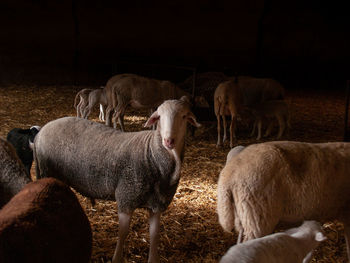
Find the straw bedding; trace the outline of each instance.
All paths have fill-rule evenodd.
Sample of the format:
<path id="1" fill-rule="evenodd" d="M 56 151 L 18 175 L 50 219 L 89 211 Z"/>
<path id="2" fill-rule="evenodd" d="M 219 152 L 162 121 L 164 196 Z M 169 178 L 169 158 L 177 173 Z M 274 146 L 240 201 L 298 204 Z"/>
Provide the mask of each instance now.
<path id="1" fill-rule="evenodd" d="M 187 145 L 180 183 L 173 201 L 161 219 L 161 227 L 159 252 L 162 262 L 217 262 L 224 253 L 236 240 L 236 234 L 224 233 L 218 223 L 216 211 L 216 189 L 218 176 L 225 163 L 226 154 L 229 150 L 228 146 L 220 149 L 216 149 L 216 123 L 210 122 L 204 122 L 203 127 L 197 130 L 194 137 L 189 136 L 186 140 Z M 1 122 L 0 137 L 5 138 L 9 130 L 15 127 L 27 128 L 33 125 L 42 125 L 51 120 L 65 116 L 75 116 L 75 110 L 73 106 L 74 97 L 77 91 L 87 87 L 63 86 L 2 86 L 0 90 L 0 118 Z M 291 130 L 288 137 L 284 136 L 283 139 L 313 142 L 341 141 L 343 137 L 344 99 L 344 92 L 327 92 L 315 91 L 287 91 L 287 100 L 291 109 Z M 77 194 L 81 203 L 89 218 L 93 231 L 93 243 L 92 262 L 107 262 L 111 260 L 117 240 L 118 223 L 117 216 L 117 206 L 115 202 L 98 200 L 96 206 L 92 207 L 89 200 Z M 134 214 L 128 238 L 124 249 L 127 262 L 146 262 L 149 248 L 148 215 L 147 211 L 137 210 Z M 342 224 L 335 222 L 322 222 L 328 238 L 318 249 L 312 262 L 346 262 L 346 250 Z M 127 131 L 140 130 L 147 117 L 147 113 L 128 110 L 126 116 L 125 122 Z M 249 123 L 242 121 L 239 125 L 237 133 L 239 144 L 246 145 L 256 142 L 255 138 L 249 138 Z M 89 118 L 98 122 L 98 108 Z M 32 177 L 36 172 L 32 167 Z M 273 140 L 271 137 L 263 140 Z"/>

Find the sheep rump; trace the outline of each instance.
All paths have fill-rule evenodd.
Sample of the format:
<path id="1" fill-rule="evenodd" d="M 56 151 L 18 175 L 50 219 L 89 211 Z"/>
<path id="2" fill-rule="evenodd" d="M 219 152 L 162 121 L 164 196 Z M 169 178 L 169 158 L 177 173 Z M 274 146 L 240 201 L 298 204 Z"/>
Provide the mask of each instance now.
<path id="1" fill-rule="evenodd" d="M 247 240 L 260 237 L 271 233 L 279 222 L 286 223 L 298 223 L 304 220 L 328 220 L 337 219 L 343 221 L 346 225 L 350 223 L 347 213 L 349 209 L 349 200 L 350 178 L 348 174 L 350 170 L 350 143 L 322 143 L 318 144 L 282 141 L 257 144 L 246 147 L 243 151 L 229 161 L 221 172 L 218 183 L 218 203 L 217 207 L 220 223 L 225 231 L 230 231 L 234 228 L 239 232 L 243 231 L 245 241 Z"/>
<path id="2" fill-rule="evenodd" d="M 4 206 L 0 213 L 0 262 L 6 263 L 15 262 L 31 262 L 36 263 L 43 262 L 88 262 L 91 256 L 92 240 L 92 236 L 90 224 L 77 198 L 70 188 L 54 178 L 46 178 L 31 183 L 25 186 L 22 191 L 12 198 L 10 202 Z"/>

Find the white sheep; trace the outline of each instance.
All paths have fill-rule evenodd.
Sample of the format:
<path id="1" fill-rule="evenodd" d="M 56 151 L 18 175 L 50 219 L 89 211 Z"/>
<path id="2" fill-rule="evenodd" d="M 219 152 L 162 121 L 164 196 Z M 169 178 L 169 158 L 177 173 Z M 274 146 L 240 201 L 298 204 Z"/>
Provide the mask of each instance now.
<path id="1" fill-rule="evenodd" d="M 119 231 L 119 238 L 113 258 L 113 262 L 123 262 L 123 249 L 124 241 L 128 234 L 128 230 L 133 211 L 137 208 L 148 208 L 150 216 L 150 250 L 148 262 L 159 262 L 158 250 L 160 214 L 166 210 L 171 201 L 179 183 L 181 164 L 184 154 L 186 127 L 188 122 L 198 127 L 195 117 L 185 96 L 179 100 L 168 100 L 161 104 L 146 122 L 147 128 L 157 122 L 157 130 L 134 132 L 121 132 L 102 124 L 78 118 L 67 117 L 50 122 L 43 127 L 35 139 L 34 146 L 35 157 L 37 164 L 37 177 L 55 177 L 62 180 L 84 195 L 93 198 L 116 200 L 118 205 Z"/>
<path id="2" fill-rule="evenodd" d="M 100 88 L 92 90 L 88 95 L 88 102 L 82 110 L 82 117 L 86 119 L 88 119 L 89 116 L 93 108 L 98 104 L 100 105 L 100 112 L 99 119 L 102 120 L 104 119 L 104 106 L 106 106 L 107 105 L 106 92 L 103 86 L 100 87 Z"/>
<path id="3" fill-rule="evenodd" d="M 290 118 L 289 109 L 287 103 L 283 100 L 270 100 L 265 102 L 254 105 L 249 108 L 254 116 L 255 120 L 251 134 L 252 137 L 255 133 L 256 127 L 258 133 L 257 140 L 261 140 L 261 136 L 262 124 L 263 120 L 270 120 L 269 125 L 266 130 L 264 137 L 266 137 L 270 134 L 273 127 L 273 119 L 276 118 L 279 125 L 279 129 L 278 134 L 276 139 L 280 139 L 287 127 L 288 131 L 290 128 Z"/>
<path id="4" fill-rule="evenodd" d="M 227 163 L 220 173 L 217 192 L 218 196 L 217 210 L 220 224 L 225 231 L 232 231 L 234 227 L 239 234 L 238 243 L 244 235 L 244 240 L 248 240 L 261 237 L 272 233 L 278 223 L 296 223 L 306 220 L 317 220 L 317 221 L 338 219 L 344 223 L 346 240 L 349 240 L 350 235 L 348 214 L 349 210 L 350 172 L 350 144 L 341 142 L 327 143 L 309 143 L 286 141 L 278 141 L 251 145 L 247 147 Z M 349 252 L 349 243 L 347 242 L 348 252 Z"/>
<path id="5" fill-rule="evenodd" d="M 281 263 L 306 263 L 310 261 L 312 256 L 313 251 L 319 244 L 321 242 L 327 239 L 320 224 L 315 221 L 304 221 L 302 225 L 296 228 L 290 229 L 284 232 L 272 234 L 267 236 L 255 239 L 239 244 L 232 246 L 222 258 L 221 257 L 220 263 Z"/>

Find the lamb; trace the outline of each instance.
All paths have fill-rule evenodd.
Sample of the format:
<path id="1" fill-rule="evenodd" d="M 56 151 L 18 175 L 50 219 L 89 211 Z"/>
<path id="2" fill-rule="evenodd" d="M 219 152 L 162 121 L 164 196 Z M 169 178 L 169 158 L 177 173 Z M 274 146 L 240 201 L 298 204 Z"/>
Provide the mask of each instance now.
<path id="1" fill-rule="evenodd" d="M 54 262 L 69 262 L 73 263 L 78 262 L 89 262 L 91 256 L 92 244 L 92 234 L 89 221 L 77 198 L 70 188 L 58 180 L 53 178 L 45 178 L 28 184 L 3 207 L 0 211 L 0 262 L 4 263 L 17 262 L 39 263 Z"/>
<path id="2" fill-rule="evenodd" d="M 231 247 L 225 255 L 221 258 L 220 263 L 253 263 L 257 262 L 262 263 L 306 263 L 310 261 L 312 256 L 312 252 L 319 244 L 321 242 L 327 239 L 319 223 L 315 221 L 305 221 L 302 225 L 296 228 L 293 228 L 281 233 L 277 233 L 245 242 Z"/>
<path id="3" fill-rule="evenodd" d="M 0 208 L 4 205 L 15 195 L 28 183 L 31 182 L 30 175 L 27 173 L 25 168 L 20 160 L 16 154 L 14 147 L 8 142 L 0 138 Z"/>
<path id="4" fill-rule="evenodd" d="M 136 109 L 153 109 L 160 105 L 164 100 L 173 99 L 178 99 L 183 96 L 191 97 L 191 95 L 177 87 L 176 85 L 169 81 L 155 79 L 139 76 L 135 74 L 121 74 L 112 77 L 106 84 L 107 103 L 108 103 L 106 111 L 106 125 L 111 126 L 112 122 L 115 129 L 117 119 L 123 132 L 125 131 L 124 124 L 124 116 L 126 108 L 130 105 L 132 107 Z M 113 109 L 115 111 L 111 119 Z"/>
<path id="5" fill-rule="evenodd" d="M 253 136 L 257 126 L 258 133 L 257 140 L 261 140 L 261 135 L 262 123 L 263 119 L 271 119 L 270 123 L 265 133 L 264 137 L 267 137 L 271 132 L 273 125 L 272 118 L 276 118 L 278 122 L 279 126 L 279 130 L 278 132 L 277 139 L 280 139 L 284 132 L 287 126 L 288 131 L 290 128 L 290 116 L 288 107 L 287 103 L 283 100 L 271 100 L 249 107 L 255 117 L 255 120 L 251 134 Z"/>
<path id="6" fill-rule="evenodd" d="M 33 142 L 36 135 L 39 131 L 40 130 L 40 126 L 33 126 L 29 129 L 25 129 L 17 128 L 12 129 L 7 135 L 7 141 L 13 145 L 15 147 L 16 153 L 19 158 L 22 162 L 28 175 L 30 176 L 30 172 L 33 160 L 33 152 L 31 148 L 30 147 L 29 142 Z"/>
<path id="7" fill-rule="evenodd" d="M 284 98 L 285 94 L 283 86 L 278 82 L 272 79 L 261 79 L 243 76 L 239 76 L 219 84 L 214 94 L 214 111 L 217 118 L 217 126 L 218 134 L 217 147 L 222 146 L 226 139 L 226 117 L 227 115 L 231 116 L 230 133 L 230 147 L 232 148 L 236 139 L 235 133 L 237 117 L 252 106 L 271 100 L 280 100 Z M 223 120 L 224 135 L 221 141 L 221 131 L 220 116 Z"/>
<path id="8" fill-rule="evenodd" d="M 88 95 L 88 102 L 84 109 L 82 111 L 82 117 L 86 119 L 88 118 L 90 114 L 92 109 L 94 108 L 96 104 L 100 104 L 100 113 L 99 118 L 100 120 L 104 120 L 104 107 L 107 105 L 106 92 L 103 86 L 102 85 L 99 89 L 95 89 L 91 91 Z"/>
<path id="9" fill-rule="evenodd" d="M 220 174 L 217 193 L 218 197 L 217 210 L 220 224 L 225 231 L 231 231 L 234 227 L 239 233 L 238 244 L 243 236 L 245 241 L 271 234 L 278 223 L 298 223 L 304 220 L 315 220 L 319 221 L 336 219 L 342 221 L 345 226 L 345 234 L 347 242 L 348 254 L 350 233 L 349 222 L 349 201 L 350 179 L 349 175 L 350 167 L 350 144 L 341 142 L 325 143 L 310 143 L 286 141 L 276 141 L 250 145 L 227 163 Z"/>
<path id="10" fill-rule="evenodd" d="M 231 149 L 227 155 L 226 162 L 226 164 L 235 156 L 242 151 L 245 147 L 240 145 L 238 146 L 237 146 Z"/>
<path id="11" fill-rule="evenodd" d="M 52 121 L 45 125 L 34 141 L 35 156 L 38 166 L 37 177 L 55 177 L 62 180 L 82 194 L 89 197 L 111 200 L 116 199 L 118 206 L 119 228 L 119 238 L 113 258 L 113 262 L 123 262 L 123 245 L 128 233 L 128 229 L 133 211 L 137 208 L 145 208 L 149 210 L 150 234 L 150 246 L 148 262 L 159 262 L 157 247 L 159 242 L 159 226 L 161 213 L 166 210 L 171 201 L 179 183 L 181 164 L 184 154 L 185 138 L 187 122 L 199 127 L 194 115 L 190 110 L 190 106 L 185 96 L 178 100 L 168 100 L 162 103 L 146 122 L 145 126 L 149 127 L 158 121 L 157 130 L 124 133 L 104 125 L 86 120 L 68 117 Z"/>
<path id="12" fill-rule="evenodd" d="M 86 107 L 88 103 L 89 93 L 94 89 L 86 88 L 81 90 L 76 94 L 74 102 L 74 108 L 76 109 L 77 113 L 77 117 L 79 117 L 83 118 L 83 112 Z M 78 100 L 79 98 L 79 102 L 78 104 Z"/>

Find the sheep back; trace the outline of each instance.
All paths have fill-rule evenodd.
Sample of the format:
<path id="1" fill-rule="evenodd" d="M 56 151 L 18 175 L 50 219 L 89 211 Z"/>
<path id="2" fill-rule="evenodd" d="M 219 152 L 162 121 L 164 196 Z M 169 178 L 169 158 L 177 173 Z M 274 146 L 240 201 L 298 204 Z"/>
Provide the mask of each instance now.
<path id="1" fill-rule="evenodd" d="M 0 208 L 4 205 L 15 195 L 28 183 L 31 182 L 31 177 L 27 174 L 23 165 L 19 159 L 13 146 L 8 142 L 0 138 Z"/>
<path id="2" fill-rule="evenodd" d="M 118 203 L 118 211 L 130 212 L 139 207 L 146 207 L 156 211 L 164 211 L 168 206 L 176 190 L 177 183 L 170 186 L 170 178 L 175 169 L 175 160 L 162 145 L 159 131 L 145 131 L 124 133 L 98 123 L 71 117 L 67 117 L 50 122 L 44 126 L 35 140 L 35 150 L 41 176 L 58 178 L 74 188 L 79 192 L 88 197 L 112 200 L 116 199 Z"/>
<path id="3" fill-rule="evenodd" d="M 90 225 L 88 219 L 78 201 L 75 195 L 68 186 L 53 178 L 46 178 L 26 185 L 23 190 L 10 200 L 11 201 L 0 210 L 0 262 L 36 262 L 89 262 L 91 254 L 92 242 L 92 235 Z"/>
<path id="4" fill-rule="evenodd" d="M 350 179 L 348 175 L 350 170 L 350 143 L 323 143 L 315 144 L 309 143 L 280 141 L 257 144 L 246 147 L 244 151 L 228 162 L 221 172 L 218 184 L 218 208 L 219 220 L 223 228 L 227 231 L 231 231 L 234 224 L 237 231 L 244 230 L 245 235 L 256 237 L 271 233 L 278 222 L 300 222 L 305 219 L 311 219 L 315 220 L 341 218 L 344 212 L 349 209 L 349 199 L 348 192 L 350 188 Z"/>

